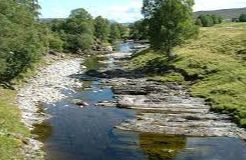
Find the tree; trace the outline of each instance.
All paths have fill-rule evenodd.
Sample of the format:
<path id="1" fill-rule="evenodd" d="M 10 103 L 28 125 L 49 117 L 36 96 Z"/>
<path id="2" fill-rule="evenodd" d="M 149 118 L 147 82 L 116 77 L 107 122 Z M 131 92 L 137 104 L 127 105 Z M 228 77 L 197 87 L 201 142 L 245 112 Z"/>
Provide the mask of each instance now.
<path id="1" fill-rule="evenodd" d="M 130 25 L 130 38 L 138 40 L 145 40 L 149 38 L 148 36 L 149 28 L 148 22 L 147 19 L 143 19 L 143 20 L 136 21 L 134 24 Z"/>
<path id="2" fill-rule="evenodd" d="M 214 24 L 219 24 L 223 22 L 223 18 L 221 16 L 213 15 L 205 14 L 203 14 L 199 16 L 198 17 L 196 21 L 196 24 L 203 27 L 210 27 L 216 25 Z"/>
<path id="3" fill-rule="evenodd" d="M 203 27 L 209 27 L 214 26 L 214 22 L 213 18 L 209 15 L 200 15 L 199 18 L 201 21 L 203 25 Z"/>
<path id="4" fill-rule="evenodd" d="M 120 38 L 123 39 L 127 39 L 129 36 L 129 28 L 125 25 L 119 23 L 117 24 L 120 32 Z"/>
<path id="5" fill-rule="evenodd" d="M 117 24 L 118 23 L 115 23 L 111 24 L 111 25 L 110 29 L 111 27 L 110 31 L 111 29 L 110 34 L 110 41 L 113 42 L 118 41 L 121 37 L 121 35 L 119 27 Z"/>
<path id="6" fill-rule="evenodd" d="M 144 4 L 142 12 L 147 20 L 148 19 L 149 24 L 150 42 L 153 49 L 160 50 L 164 50 L 166 53 L 169 59 L 173 59 L 174 55 L 172 51 L 173 47 L 182 44 L 186 39 L 190 38 L 198 33 L 198 30 L 194 23 L 193 16 L 193 12 L 192 8 L 194 4 L 194 0 L 144 0 Z"/>
<path id="7" fill-rule="evenodd" d="M 32 66 L 32 63 L 38 60 L 46 50 L 47 44 L 47 40 L 45 32 L 43 30 L 43 26 L 39 24 L 36 20 L 37 15 L 30 8 L 30 4 L 28 0 L 24 1 L 17 1 L 1 0 L 0 3 L 0 49 L 1 64 L 0 77 L 0 81 L 10 81 L 21 73 L 25 71 Z"/>
<path id="8" fill-rule="evenodd" d="M 81 8 L 79 9 L 73 10 L 64 25 L 64 30 L 66 34 L 64 39 L 66 39 L 67 43 L 68 44 L 64 45 L 68 47 L 66 48 L 72 51 L 75 52 L 79 50 L 84 50 L 89 49 L 92 45 L 94 41 L 94 25 L 92 17 L 85 9 Z"/>
<path id="9" fill-rule="evenodd" d="M 110 30 L 110 25 L 108 20 L 103 18 L 104 17 L 99 16 L 97 17 L 96 17 L 94 21 L 96 22 L 94 22 L 95 26 L 95 34 L 96 38 L 100 40 L 102 42 L 108 42 L 109 38 Z"/>
<path id="10" fill-rule="evenodd" d="M 239 21 L 242 22 L 246 22 L 246 14 L 241 14 L 239 18 Z"/>

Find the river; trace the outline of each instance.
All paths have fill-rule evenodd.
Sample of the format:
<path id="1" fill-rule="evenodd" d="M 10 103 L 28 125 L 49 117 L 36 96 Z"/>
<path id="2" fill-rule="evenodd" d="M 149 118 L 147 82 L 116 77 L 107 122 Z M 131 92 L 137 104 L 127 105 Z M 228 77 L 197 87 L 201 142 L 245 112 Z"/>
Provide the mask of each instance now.
<path id="1" fill-rule="evenodd" d="M 46 104 L 42 107 L 42 111 L 51 115 L 50 119 L 36 126 L 33 132 L 39 136 L 38 140 L 44 143 L 44 150 L 47 154 L 46 159 L 51 160 L 160 160 L 164 159 L 185 160 L 246 160 L 246 143 L 240 139 L 223 137 L 205 137 L 201 138 L 197 137 L 171 136 L 158 134 L 153 134 L 132 132 L 117 130 L 115 126 L 128 119 L 134 118 L 136 114 L 133 110 L 114 108 L 108 108 L 95 105 L 101 101 L 110 100 L 114 100 L 114 95 L 111 89 L 101 83 L 101 79 L 91 77 L 84 75 L 73 75 L 72 77 L 77 78 L 83 82 L 83 87 L 73 92 L 64 89 L 64 93 L 70 97 L 52 104 Z M 86 59 L 84 65 L 89 69 L 111 68 L 118 67 L 114 65 L 114 59 L 109 57 L 110 63 L 106 64 L 100 63 L 100 58 L 93 56 Z M 87 102 L 89 106 L 81 108 L 71 102 L 75 99 L 80 99 Z M 129 52 L 129 44 L 122 44 L 119 48 L 119 52 Z"/>

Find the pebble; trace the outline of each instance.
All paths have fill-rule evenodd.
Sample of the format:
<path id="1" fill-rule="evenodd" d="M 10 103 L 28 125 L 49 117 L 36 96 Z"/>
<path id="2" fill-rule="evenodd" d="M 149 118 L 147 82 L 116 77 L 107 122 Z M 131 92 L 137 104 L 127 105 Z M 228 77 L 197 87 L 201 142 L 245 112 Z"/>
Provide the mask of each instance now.
<path id="1" fill-rule="evenodd" d="M 82 59 L 78 58 L 74 58 L 76 59 L 71 59 L 61 60 L 54 63 L 45 68 L 38 69 L 39 73 L 34 77 L 28 81 L 26 85 L 18 90 L 17 103 L 22 112 L 22 122 L 32 131 L 34 125 L 42 122 L 50 116 L 41 113 L 37 113 L 40 102 L 43 103 L 50 104 L 54 107 L 56 106 L 55 102 L 67 97 L 62 91 L 65 89 L 70 89 L 71 93 L 74 92 L 73 87 L 77 88 L 82 86 L 83 84 L 68 76 L 81 72 L 81 65 Z M 40 154 L 43 144 L 38 141 L 34 139 L 29 139 L 27 145 L 24 146 L 24 150 L 26 157 L 30 159 L 33 155 Z M 64 105 L 67 107 L 70 105 Z"/>

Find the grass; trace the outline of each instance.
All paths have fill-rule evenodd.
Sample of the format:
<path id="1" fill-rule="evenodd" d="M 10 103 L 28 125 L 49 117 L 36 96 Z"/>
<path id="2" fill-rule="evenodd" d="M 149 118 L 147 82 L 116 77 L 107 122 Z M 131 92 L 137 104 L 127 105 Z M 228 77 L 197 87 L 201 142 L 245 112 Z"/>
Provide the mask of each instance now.
<path id="1" fill-rule="evenodd" d="M 24 137 L 28 137 L 30 133 L 29 133 L 28 129 L 24 127 L 24 124 L 20 122 L 21 120 L 20 112 L 17 107 L 15 103 L 14 105 L 16 95 L 16 91 L 4 89 L 0 88 L 0 159 L 6 160 L 13 159 L 20 159 L 24 158 L 22 157 L 20 149 L 24 142 Z"/>
<path id="2" fill-rule="evenodd" d="M 205 98 L 212 106 L 212 110 L 231 114 L 239 125 L 246 127 L 246 23 L 225 23 L 209 28 L 202 28 L 199 36 L 196 40 L 191 40 L 182 46 L 174 48 L 174 52 L 178 55 L 176 59 L 170 62 L 169 63 L 164 55 L 164 53 L 156 52 L 150 49 L 138 54 L 131 60 L 130 67 L 132 69 L 140 69 L 150 73 L 151 79 L 158 80 L 165 82 L 176 81 L 180 83 L 188 83 L 183 80 L 192 81 L 191 89 L 191 93 L 193 96 Z"/>

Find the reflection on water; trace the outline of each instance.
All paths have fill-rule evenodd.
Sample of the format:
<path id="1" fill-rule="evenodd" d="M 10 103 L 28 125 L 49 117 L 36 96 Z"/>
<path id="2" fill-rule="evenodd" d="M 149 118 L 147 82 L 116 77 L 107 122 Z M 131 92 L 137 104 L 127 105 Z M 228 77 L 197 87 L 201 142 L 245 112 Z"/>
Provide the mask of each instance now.
<path id="1" fill-rule="evenodd" d="M 86 60 L 85 59 L 83 66 L 84 64 L 87 68 L 87 70 L 98 70 L 103 67 L 105 67 L 105 64 L 100 63 L 100 61 L 101 61 L 106 58 L 94 56 L 89 56 L 91 57 L 87 57 Z"/>
<path id="2" fill-rule="evenodd" d="M 149 159 L 152 160 L 164 160 L 162 159 L 169 160 L 174 159 L 180 151 L 181 151 L 185 148 L 186 144 L 186 138 L 181 136 L 170 136 L 159 134 L 144 133 L 140 133 L 139 136 L 139 141 L 141 149 L 143 150 L 145 154 L 147 154 Z"/>
<path id="3" fill-rule="evenodd" d="M 83 87 L 75 93 L 64 90 L 64 93 L 68 92 L 70 97 L 58 102 L 52 105 L 45 105 L 46 111 L 53 117 L 45 122 L 36 126 L 33 132 L 39 136 L 39 140 L 44 142 L 48 160 L 172 160 L 233 160 L 244 160 L 246 156 L 246 146 L 244 142 L 238 139 L 232 138 L 196 138 L 177 136 L 171 136 L 156 134 L 138 133 L 121 131 L 114 128 L 114 127 L 127 119 L 133 118 L 136 114 L 133 110 L 129 110 L 114 108 L 105 108 L 94 105 L 99 101 L 114 100 L 114 95 L 112 90 L 100 84 L 100 79 L 94 79 L 90 77 L 78 75 L 83 83 Z M 102 59 L 95 57 L 90 57 L 84 61 L 88 69 L 99 69 L 105 65 L 98 62 Z M 80 99 L 89 103 L 89 107 L 81 108 L 72 103 L 72 99 Z"/>

